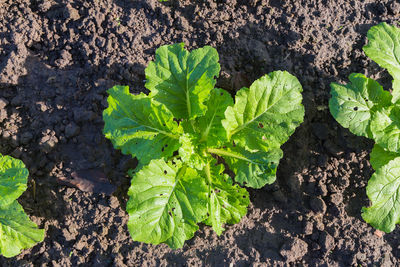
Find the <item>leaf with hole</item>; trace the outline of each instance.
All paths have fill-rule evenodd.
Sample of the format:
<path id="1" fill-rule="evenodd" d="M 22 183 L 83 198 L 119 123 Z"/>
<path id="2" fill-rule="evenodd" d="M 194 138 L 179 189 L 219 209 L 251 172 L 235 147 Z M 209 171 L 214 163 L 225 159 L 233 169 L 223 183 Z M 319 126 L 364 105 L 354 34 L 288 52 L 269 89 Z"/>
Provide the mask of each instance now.
<path id="1" fill-rule="evenodd" d="M 236 223 L 246 214 L 249 203 L 249 194 L 243 186 L 258 188 L 275 181 L 278 165 L 283 153 L 280 148 L 303 120 L 304 108 L 302 104 L 302 88 L 298 80 L 287 72 L 277 71 L 264 76 L 257 80 L 248 88 L 241 89 L 237 94 L 235 104 L 230 93 L 222 89 L 214 88 L 219 72 L 218 55 L 215 49 L 210 47 L 199 48 L 190 52 L 183 48 L 183 43 L 157 48 L 155 61 L 150 63 L 146 70 L 146 86 L 150 91 L 149 95 L 131 95 L 127 86 L 115 86 L 109 90 L 108 107 L 103 113 L 105 136 L 110 139 L 116 149 L 121 149 L 123 153 L 139 158 L 139 167 L 129 173 L 132 177 L 127 210 L 129 217 L 128 228 L 133 240 L 154 244 L 165 243 L 174 248 L 182 247 L 185 241 L 193 236 L 200 222 L 210 225 L 219 236 L 228 225 Z"/>
<path id="2" fill-rule="evenodd" d="M 353 134 L 368 137 L 372 137 L 369 127 L 371 122 L 371 119 L 376 110 L 391 104 L 391 96 L 389 92 L 383 90 L 383 88 L 374 80 L 366 77 L 362 74 L 353 73 L 349 77 L 350 83 L 346 85 L 331 83 L 331 93 L 332 97 L 329 102 L 330 111 L 333 117 L 344 127 L 349 129 Z"/>
<path id="3" fill-rule="evenodd" d="M 333 116 L 343 127 L 348 128 L 352 133 L 373 139 L 375 144 L 370 155 L 370 163 L 376 171 L 368 182 L 367 195 L 372 202 L 372 206 L 362 208 L 362 215 L 363 219 L 377 229 L 387 232 L 393 231 L 396 224 L 400 223 L 400 200 L 398 196 L 400 191 L 399 183 L 400 179 L 400 108 L 399 104 L 400 92 L 400 28 L 382 23 L 368 30 L 368 44 L 362 48 L 368 56 L 382 67 L 387 69 L 393 78 L 392 94 L 381 87 L 378 82 L 361 74 L 350 74 L 350 84 L 344 85 L 331 83 L 331 93 L 332 97 L 329 102 L 330 111 Z"/>
<path id="4" fill-rule="evenodd" d="M 103 118 L 105 122 L 104 131 L 105 136 L 112 141 L 115 148 L 121 149 L 124 154 L 128 154 L 140 158 L 143 164 L 147 164 L 153 159 L 172 156 L 173 152 L 177 150 L 180 146 L 179 140 L 182 130 L 175 121 L 170 111 L 163 105 L 143 94 L 135 95 L 130 94 L 128 86 L 115 86 L 108 90 L 109 95 L 108 100 L 108 107 L 103 113 Z"/>
<path id="5" fill-rule="evenodd" d="M 302 89 L 301 85 L 296 77 L 287 72 L 275 71 L 258 79 L 248 88 L 242 88 L 236 95 L 235 104 L 225 110 L 225 118 L 222 123 L 227 132 L 228 139 L 233 141 L 237 144 L 252 150 L 263 150 L 267 151 L 271 149 L 278 148 L 287 141 L 289 137 L 300 124 L 303 120 L 304 114 L 304 108 L 301 103 L 302 99 L 301 93 Z"/>

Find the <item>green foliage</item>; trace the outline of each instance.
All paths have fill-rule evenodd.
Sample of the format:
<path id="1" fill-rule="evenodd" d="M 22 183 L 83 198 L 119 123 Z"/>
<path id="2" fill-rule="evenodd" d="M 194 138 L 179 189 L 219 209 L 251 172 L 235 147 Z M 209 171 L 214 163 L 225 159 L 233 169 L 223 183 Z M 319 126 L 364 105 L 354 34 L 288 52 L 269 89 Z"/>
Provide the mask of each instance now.
<path id="1" fill-rule="evenodd" d="M 353 134 L 366 137 L 373 138 L 369 130 L 372 115 L 383 106 L 390 105 L 391 96 L 389 92 L 383 90 L 383 88 L 374 80 L 366 77 L 362 74 L 356 74 L 354 73 L 349 76 L 350 84 L 344 85 L 333 83 L 331 85 L 331 93 L 332 97 L 329 103 L 330 111 L 335 118 L 343 127 L 348 128 Z"/>
<path id="2" fill-rule="evenodd" d="M 128 227 L 133 240 L 154 244 L 165 243 L 174 248 L 182 247 L 185 240 L 190 239 L 198 228 L 197 223 L 202 222 L 213 227 L 217 234 L 221 234 L 224 229 L 224 224 L 235 224 L 246 214 L 249 203 L 249 195 L 246 189 L 235 183 L 227 174 L 222 160 L 235 175 L 235 182 L 251 187 L 258 188 L 275 181 L 277 167 L 283 153 L 280 147 L 289 137 L 303 120 L 304 110 L 302 104 L 301 85 L 295 77 L 286 72 L 276 71 L 262 77 L 249 88 L 243 88 L 237 93 L 235 104 L 229 92 L 214 87 L 220 70 L 217 51 L 211 47 L 204 47 L 190 52 L 184 49 L 183 44 L 161 46 L 156 52 L 156 59 L 148 65 L 146 72 L 146 86 L 150 91 L 149 95 L 131 95 L 127 87 L 117 85 L 109 90 L 108 107 L 102 114 L 105 122 L 104 135 L 111 140 L 115 148 L 121 149 L 123 153 L 138 157 L 141 165 L 135 173 L 131 172 L 132 178 L 127 209 L 130 216 Z"/>
<path id="3" fill-rule="evenodd" d="M 180 146 L 179 141 L 179 135 L 183 131 L 174 120 L 172 114 L 165 106 L 143 94 L 137 95 L 130 94 L 128 86 L 115 86 L 108 90 L 109 95 L 108 100 L 109 107 L 103 112 L 103 117 L 106 122 L 104 130 L 105 136 L 111 140 L 115 148 L 121 149 L 124 154 L 128 154 L 140 158 L 143 164 L 147 164 L 153 159 L 166 157 L 170 157 Z"/>
<path id="4" fill-rule="evenodd" d="M 390 232 L 394 230 L 395 224 L 400 222 L 400 200 L 398 195 L 400 186 L 400 157 L 398 156 L 384 165 L 383 165 L 374 173 L 368 183 L 367 190 L 367 194 L 373 204 L 371 207 L 361 209 L 363 210 L 362 218 L 376 228 L 386 232 Z"/>
<path id="5" fill-rule="evenodd" d="M 385 69 L 390 73 L 393 78 L 392 93 L 393 97 L 392 101 L 394 103 L 398 101 L 400 97 L 400 61 L 399 57 L 400 53 L 400 29 L 394 26 L 389 25 L 385 23 L 383 23 L 371 28 L 368 32 L 368 38 L 369 42 L 363 49 L 367 56 L 371 58 L 374 61 L 380 66 Z"/>
<path id="6" fill-rule="evenodd" d="M 206 218 L 207 208 L 207 186 L 205 181 L 197 171 L 188 167 L 178 162 L 173 163 L 160 160 L 153 160 L 133 177 L 131 186 L 128 193 L 130 199 L 127 205 L 127 211 L 130 215 L 128 226 L 133 239 L 137 241 L 146 242 L 156 244 L 164 242 L 174 247 L 182 247 L 185 240 L 190 239 L 198 228 L 197 223 L 202 221 Z"/>
<path id="7" fill-rule="evenodd" d="M 7 156 L 0 155 L 0 255 L 7 257 L 13 257 L 20 253 L 22 249 L 29 248 L 39 242 L 43 241 L 44 237 L 44 230 L 40 230 L 29 218 L 24 212 L 23 208 L 16 199 L 26 190 L 27 186 L 28 171 L 20 160 Z"/>
<path id="8" fill-rule="evenodd" d="M 162 104 L 171 111 L 176 118 L 192 119 L 204 115 L 207 109 L 204 102 L 207 100 L 216 82 L 214 77 L 219 75 L 220 67 L 218 63 L 219 58 L 216 50 L 211 47 L 205 47 L 201 49 L 197 49 L 189 53 L 184 47 L 184 43 L 168 46 L 163 46 L 156 50 L 156 62 L 150 62 L 145 72 L 147 80 L 145 87 L 151 91 L 150 97 Z"/>
<path id="9" fill-rule="evenodd" d="M 270 150 L 273 148 L 279 148 L 282 144 L 286 142 L 297 126 L 303 121 L 304 113 L 304 109 L 301 103 L 302 99 L 301 94 L 302 88 L 297 78 L 287 72 L 277 71 L 264 76 L 257 80 L 248 88 L 243 88 L 237 93 L 236 98 L 235 105 L 227 108 L 225 113 L 226 117 L 222 122 L 223 126 L 227 131 L 228 137 L 238 144 L 251 150 Z"/>
<path id="10" fill-rule="evenodd" d="M 350 74 L 350 84 L 344 85 L 331 83 L 331 98 L 329 104 L 330 110 L 333 116 L 343 127 L 348 128 L 352 133 L 373 139 L 375 144 L 370 156 L 371 165 L 376 171 L 368 182 L 367 194 L 373 205 L 362 209 L 362 218 L 377 229 L 390 233 L 400 221 L 400 105 L 399 101 L 400 93 L 399 83 L 400 79 L 400 29 L 382 23 L 368 30 L 368 44 L 362 48 L 368 56 L 391 74 L 393 78 L 392 94 L 384 90 L 375 80 L 368 78 L 361 74 Z"/>

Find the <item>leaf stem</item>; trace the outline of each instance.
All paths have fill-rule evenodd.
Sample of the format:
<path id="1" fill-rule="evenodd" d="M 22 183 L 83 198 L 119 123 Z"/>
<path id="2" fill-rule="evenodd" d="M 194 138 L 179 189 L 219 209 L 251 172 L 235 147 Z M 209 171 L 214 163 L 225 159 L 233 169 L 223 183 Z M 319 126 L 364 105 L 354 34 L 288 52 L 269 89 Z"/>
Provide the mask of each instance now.
<path id="1" fill-rule="evenodd" d="M 247 158 L 242 156 L 235 153 L 234 153 L 220 149 L 210 148 L 209 149 L 208 147 L 207 152 L 218 155 L 222 156 L 226 156 L 235 158 L 243 160 L 250 162 L 252 162 Z"/>
<path id="2" fill-rule="evenodd" d="M 175 135 L 167 132 L 161 131 L 159 132 L 165 135 L 174 139 L 179 139 L 179 135 Z"/>
<path id="3" fill-rule="evenodd" d="M 152 130 L 152 131 L 157 132 L 170 137 L 174 139 L 179 139 L 179 135 L 175 135 L 171 133 L 155 128 L 147 125 L 142 125 L 145 127 Z M 130 120 L 134 122 L 134 123 L 138 123 L 136 121 L 130 118 L 127 118 Z"/>
<path id="4" fill-rule="evenodd" d="M 183 165 L 179 170 L 176 177 L 176 183 L 179 181 L 186 172 L 187 166 L 188 165 L 184 164 Z"/>
<path id="5" fill-rule="evenodd" d="M 190 120 L 191 116 L 191 107 L 189 91 L 188 80 L 188 69 L 186 69 L 186 88 L 185 88 L 187 106 L 188 112 L 188 117 Z"/>
<path id="6" fill-rule="evenodd" d="M 205 167 L 204 168 L 205 173 L 207 178 L 208 183 L 211 187 L 212 182 L 211 175 L 210 167 L 210 163 L 208 160 L 207 163 Z"/>
<path id="7" fill-rule="evenodd" d="M 193 132 L 196 132 L 194 124 L 195 124 L 194 121 L 195 120 L 190 120 L 190 123 L 192 127 Z"/>
<path id="8" fill-rule="evenodd" d="M 178 155 L 174 155 L 168 158 L 168 161 L 179 160 L 180 157 L 179 154 Z"/>
<path id="9" fill-rule="evenodd" d="M 210 123 L 204 131 L 203 131 L 201 139 L 200 138 L 199 142 L 203 142 L 207 141 L 209 132 L 211 127 L 211 123 Z M 211 122 L 214 119 L 214 115 L 212 119 Z"/>

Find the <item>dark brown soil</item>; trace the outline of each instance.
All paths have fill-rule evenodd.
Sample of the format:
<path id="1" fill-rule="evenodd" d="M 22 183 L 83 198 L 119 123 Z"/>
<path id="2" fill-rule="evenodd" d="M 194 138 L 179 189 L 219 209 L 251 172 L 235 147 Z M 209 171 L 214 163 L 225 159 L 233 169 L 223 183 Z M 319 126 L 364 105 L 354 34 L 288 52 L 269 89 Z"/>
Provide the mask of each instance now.
<path id="1" fill-rule="evenodd" d="M 0 258 L 0 266 L 250 266 L 289 266 L 400 266 L 400 229 L 382 235 L 363 221 L 360 215 L 361 207 L 369 204 L 365 191 L 366 184 L 373 171 L 369 163 L 369 153 L 373 144 L 368 140 L 354 136 L 337 124 L 328 111 L 329 83 L 333 81 L 345 82 L 350 72 L 361 72 L 376 78 L 386 86 L 390 86 L 388 75 L 366 58 L 361 49 L 366 42 L 366 32 L 371 26 L 383 21 L 393 24 L 400 18 L 400 5 L 397 1 L 353 0 L 288 1 L 270 0 L 230 0 L 170 1 L 163 3 L 153 0 L 0 0 L 0 152 L 22 159 L 30 170 L 30 188 L 19 200 L 33 220 L 46 230 L 47 234 L 44 242 L 12 259 Z M 273 70 L 287 70 L 298 77 L 304 88 L 305 121 L 284 147 L 284 158 L 280 164 L 277 183 L 259 190 L 250 190 L 252 203 L 247 216 L 237 225 L 231 226 L 219 237 L 208 226 L 203 226 L 193 239 L 187 242 L 183 249 L 171 250 L 165 245 L 153 246 L 132 241 L 126 228 L 127 216 L 124 210 L 129 180 L 125 172 L 137 163 L 114 149 L 102 134 L 102 111 L 106 106 L 106 89 L 116 84 L 128 84 L 135 92 L 144 91 L 144 68 L 153 57 L 157 46 L 184 41 L 189 49 L 210 45 L 218 49 L 222 71 L 217 86 L 234 91 Z M 71 186 L 71 173 L 88 169 L 103 172 L 117 190 L 113 196 L 84 192 Z"/>

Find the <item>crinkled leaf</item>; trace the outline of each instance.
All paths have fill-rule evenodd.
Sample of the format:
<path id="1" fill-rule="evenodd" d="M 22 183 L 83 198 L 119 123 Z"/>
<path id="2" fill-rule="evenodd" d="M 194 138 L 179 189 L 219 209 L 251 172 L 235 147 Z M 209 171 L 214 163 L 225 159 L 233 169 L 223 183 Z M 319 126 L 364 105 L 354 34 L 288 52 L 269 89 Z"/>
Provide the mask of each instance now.
<path id="1" fill-rule="evenodd" d="M 375 113 L 372 119 L 370 128 L 374 139 L 379 146 L 386 150 L 394 152 L 400 152 L 400 106 L 394 106 L 389 108 L 384 108 L 380 110 Z"/>
<path id="2" fill-rule="evenodd" d="M 227 141 L 227 136 L 226 131 L 221 122 L 225 115 L 224 113 L 228 106 L 233 106 L 233 100 L 230 94 L 225 90 L 215 88 L 217 89 L 212 90 L 209 100 L 206 103 L 207 107 L 207 111 L 205 116 L 199 117 L 196 122 L 197 127 L 198 127 L 197 131 L 201 134 L 200 142 L 206 142 L 208 147 L 216 147 L 220 146 Z"/>
<path id="3" fill-rule="evenodd" d="M 380 145 L 375 144 L 370 155 L 370 162 L 374 170 L 378 170 L 381 167 L 387 164 L 387 163 L 395 158 L 400 156 L 400 154 L 397 153 L 384 150 Z"/>
<path id="4" fill-rule="evenodd" d="M 147 164 L 151 159 L 168 158 L 179 148 L 179 136 L 182 130 L 174 120 L 171 112 L 162 105 L 143 94 L 137 95 L 129 94 L 129 86 L 115 86 L 108 90 L 109 95 L 108 100 L 109 107 L 103 113 L 103 118 L 105 122 L 104 133 L 106 137 L 111 140 L 116 149 L 121 149 L 124 154 L 129 154 L 137 157 L 143 164 Z"/>
<path id="5" fill-rule="evenodd" d="M 226 130 L 229 138 L 234 140 L 238 144 L 251 150 L 269 150 L 272 148 L 279 148 L 282 144 L 286 142 L 297 126 L 303 121 L 304 113 L 304 108 L 301 103 L 302 99 L 302 88 L 297 78 L 287 72 L 275 71 L 258 79 L 252 84 L 250 88 L 242 88 L 236 95 L 234 107 L 228 107 L 225 113 L 225 118 L 222 123 Z"/>
<path id="6" fill-rule="evenodd" d="M 173 248 L 178 248 L 182 247 L 185 240 L 190 239 L 198 228 L 197 223 L 205 219 L 207 208 L 207 194 L 208 190 L 204 178 L 200 177 L 196 171 L 181 164 L 175 165 L 170 162 L 167 163 L 162 160 L 153 160 L 146 166 L 133 176 L 128 194 L 130 198 L 127 205 L 127 210 L 129 217 L 128 228 L 133 239 L 137 241 L 155 244 L 166 243 Z"/>
<path id="7" fill-rule="evenodd" d="M 198 153 L 200 153 L 199 149 L 194 146 L 192 140 L 191 136 L 188 134 L 183 134 L 180 138 L 179 140 L 181 144 L 181 146 L 179 149 L 179 155 L 184 163 L 188 165 L 189 167 L 194 168 L 200 170 L 202 170 L 206 163 L 205 159 Z"/>
<path id="8" fill-rule="evenodd" d="M 151 91 L 151 95 L 158 101 L 166 106 L 173 114 L 176 118 L 191 119 L 205 114 L 206 110 L 205 101 L 209 98 L 210 92 L 213 89 L 216 82 L 215 77 L 219 77 L 220 66 L 218 62 L 219 58 L 217 51 L 214 48 L 207 46 L 188 52 L 184 47 L 184 43 L 179 44 L 162 46 L 156 50 L 156 58 L 154 62 L 150 62 L 145 71 L 147 81 L 145 87 Z"/>
<path id="9" fill-rule="evenodd" d="M 331 114 L 342 126 L 349 129 L 353 134 L 372 138 L 369 128 L 372 115 L 379 107 L 390 105 L 391 97 L 390 93 L 384 90 L 375 80 L 368 78 L 361 74 L 356 74 L 354 73 L 349 76 L 350 83 L 343 85 L 331 83 L 331 93 L 332 97 L 329 102 L 329 106 Z"/>
<path id="10" fill-rule="evenodd" d="M 7 206 L 0 206 L 0 255 L 4 255 L 6 257 L 11 257 L 15 256 L 20 253 L 22 249 L 29 248 L 33 246 L 37 243 L 43 241 L 44 237 L 44 230 L 38 228 L 36 224 L 32 222 L 29 218 L 25 213 L 21 205 L 15 200 Z"/>
<path id="11" fill-rule="evenodd" d="M 275 181 L 277 168 L 279 162 L 283 155 L 282 151 L 279 147 L 267 152 L 259 151 L 250 152 L 241 147 L 234 147 L 230 146 L 225 149 L 210 149 L 210 152 L 223 156 L 230 169 L 235 173 L 235 181 L 245 186 L 255 188 L 260 188 L 267 184 L 271 184 Z"/>
<path id="12" fill-rule="evenodd" d="M 250 202 L 247 190 L 232 182 L 231 178 L 227 175 L 223 174 L 224 168 L 222 164 L 217 165 L 214 159 L 205 169 L 205 175 L 211 180 L 211 184 L 209 186 L 208 211 L 209 216 L 205 222 L 208 225 L 212 226 L 215 232 L 220 235 L 224 229 L 223 226 L 225 223 L 232 224 L 238 223 L 243 216 L 247 214 L 247 208 Z"/>
<path id="13" fill-rule="evenodd" d="M 400 80 L 400 29 L 394 26 L 389 25 L 383 22 L 371 28 L 368 32 L 368 44 L 362 48 L 367 56 L 371 58 L 374 61 L 380 66 L 388 70 L 394 79 L 394 83 L 396 80 Z M 398 84 L 393 84 L 393 101 L 394 103 L 398 101 L 400 96 L 400 88 Z"/>
<path id="14" fill-rule="evenodd" d="M 372 206 L 367 208 L 364 207 L 362 211 L 362 216 L 365 221 L 374 227 L 387 233 L 393 231 L 396 224 L 400 222 L 400 157 L 397 157 L 378 169 L 369 180 L 367 188 L 367 195 L 372 202 Z"/>
<path id="15" fill-rule="evenodd" d="M 19 197 L 27 188 L 27 181 L 29 173 L 24 164 L 21 160 L 13 158 L 9 156 L 4 156 L 0 154 L 0 206 L 7 206 Z"/>

